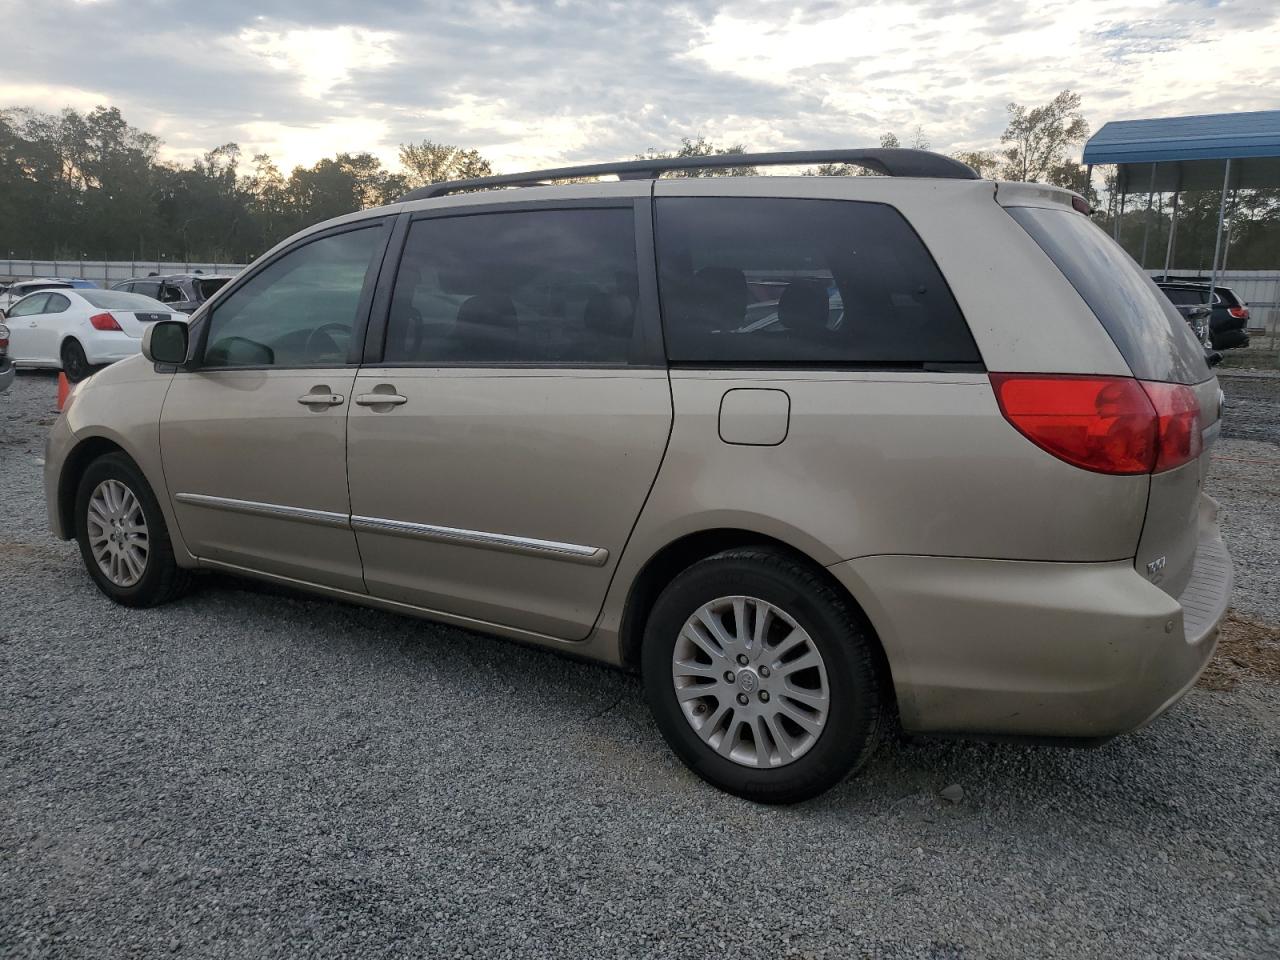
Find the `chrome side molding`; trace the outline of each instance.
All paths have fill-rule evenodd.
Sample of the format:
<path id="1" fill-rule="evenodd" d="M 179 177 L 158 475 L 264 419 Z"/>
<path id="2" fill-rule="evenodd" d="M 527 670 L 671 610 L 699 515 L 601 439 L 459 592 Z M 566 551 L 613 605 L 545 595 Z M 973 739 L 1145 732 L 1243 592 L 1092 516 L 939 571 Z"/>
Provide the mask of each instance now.
<path id="1" fill-rule="evenodd" d="M 609 558 L 609 551 L 605 548 L 503 534 L 341 513 L 200 494 L 178 493 L 173 498 L 179 503 L 249 515 L 291 520 L 324 526 L 349 528 L 357 532 L 377 533 L 545 558 L 593 566 L 603 566 Z"/>
<path id="2" fill-rule="evenodd" d="M 609 551 L 603 548 L 457 528 L 361 516 L 351 516 L 351 525 L 354 530 L 407 537 L 533 556 L 537 556 L 594 566 L 602 566 L 608 561 Z"/>
<path id="3" fill-rule="evenodd" d="M 282 519 L 287 519 L 324 526 L 339 527 L 348 527 L 351 519 L 347 514 L 207 495 L 184 493 L 176 493 L 173 498 L 180 503 L 217 509 L 238 513 Z"/>

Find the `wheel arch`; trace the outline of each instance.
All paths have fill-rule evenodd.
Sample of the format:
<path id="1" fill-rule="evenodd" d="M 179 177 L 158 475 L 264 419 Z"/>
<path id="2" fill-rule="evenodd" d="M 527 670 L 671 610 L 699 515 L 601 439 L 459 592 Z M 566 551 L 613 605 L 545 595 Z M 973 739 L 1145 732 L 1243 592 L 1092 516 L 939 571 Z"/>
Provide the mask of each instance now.
<path id="1" fill-rule="evenodd" d="M 726 550 L 747 547 L 764 547 L 785 555 L 808 567 L 851 603 L 866 624 L 878 653 L 887 680 L 886 693 L 892 697 L 894 692 L 891 665 L 877 631 L 865 607 L 853 593 L 822 564 L 804 551 L 774 536 L 739 527 L 717 527 L 686 534 L 668 543 L 652 554 L 633 579 L 628 591 L 619 625 L 619 653 L 623 667 L 637 670 L 644 632 L 652 606 L 663 589 L 681 572 L 698 561 Z"/>
<path id="2" fill-rule="evenodd" d="M 73 539 L 76 535 L 75 500 L 80 481 L 90 464 L 105 455 L 113 453 L 123 454 L 142 472 L 136 460 L 123 446 L 111 439 L 103 436 L 91 436 L 83 439 L 75 445 L 66 457 L 59 474 L 56 499 L 59 527 L 65 539 Z"/>

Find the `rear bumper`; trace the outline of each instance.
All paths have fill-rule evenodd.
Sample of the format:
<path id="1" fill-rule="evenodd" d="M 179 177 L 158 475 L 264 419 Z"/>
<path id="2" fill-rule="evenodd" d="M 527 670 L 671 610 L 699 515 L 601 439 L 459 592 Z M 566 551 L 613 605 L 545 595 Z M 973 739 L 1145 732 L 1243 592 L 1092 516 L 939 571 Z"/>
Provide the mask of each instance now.
<path id="1" fill-rule="evenodd" d="M 136 355 L 141 352 L 141 338 L 135 338 L 120 334 L 109 338 L 99 337 L 85 344 L 86 353 L 89 363 L 96 365 L 113 363 Z"/>
<path id="2" fill-rule="evenodd" d="M 1141 727 L 1172 705 L 1192 686 L 1213 653 L 1231 591 L 1231 563 L 1216 524 L 1216 505 L 1206 497 L 1193 576 L 1183 595 L 1173 598 L 1138 574 L 1131 560 L 1106 563 L 1056 563 L 906 556 L 868 557 L 829 568 L 863 605 L 878 632 L 890 662 L 903 726 L 906 731 L 1077 740 L 1102 740 Z"/>
<path id="3" fill-rule="evenodd" d="M 1216 331 L 1211 334 L 1212 347 L 1219 350 L 1248 346 L 1250 342 L 1249 334 L 1243 329 Z"/>
<path id="4" fill-rule="evenodd" d="M 11 361 L 7 357 L 0 357 L 0 394 L 8 389 L 15 379 L 15 369 Z"/>

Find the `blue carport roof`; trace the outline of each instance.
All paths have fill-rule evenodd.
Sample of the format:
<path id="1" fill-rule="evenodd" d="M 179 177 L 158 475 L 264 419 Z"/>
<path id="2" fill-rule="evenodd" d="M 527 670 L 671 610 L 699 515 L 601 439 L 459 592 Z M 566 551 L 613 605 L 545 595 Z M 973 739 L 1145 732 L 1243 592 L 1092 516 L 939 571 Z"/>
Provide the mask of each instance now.
<path id="1" fill-rule="evenodd" d="M 1119 168 L 1119 184 L 1122 191 L 1221 189 L 1225 159 L 1233 159 L 1230 186 L 1238 188 L 1280 187 L 1280 110 L 1264 111 L 1108 122 L 1086 144 L 1082 160 L 1087 164 L 1116 164 Z"/>
<path id="2" fill-rule="evenodd" d="M 1083 159 L 1086 164 L 1141 163 L 1183 160 L 1263 157 L 1280 157 L 1280 110 L 1108 122 L 1086 143 Z"/>

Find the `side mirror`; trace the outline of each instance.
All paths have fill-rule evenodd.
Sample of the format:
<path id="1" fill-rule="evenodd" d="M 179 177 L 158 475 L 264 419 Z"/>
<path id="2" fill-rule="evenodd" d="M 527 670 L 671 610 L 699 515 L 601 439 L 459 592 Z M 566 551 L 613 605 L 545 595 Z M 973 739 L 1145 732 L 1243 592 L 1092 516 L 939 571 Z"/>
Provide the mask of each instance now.
<path id="1" fill-rule="evenodd" d="M 1214 367 L 1218 365 L 1222 362 L 1222 356 L 1219 352 L 1213 351 L 1206 351 L 1205 357 L 1207 365 L 1210 367 Z"/>
<path id="2" fill-rule="evenodd" d="M 146 359 L 154 363 L 176 365 L 184 364 L 187 356 L 189 331 L 187 322 L 167 320 L 152 323 L 145 329 L 142 340 L 142 352 Z"/>

